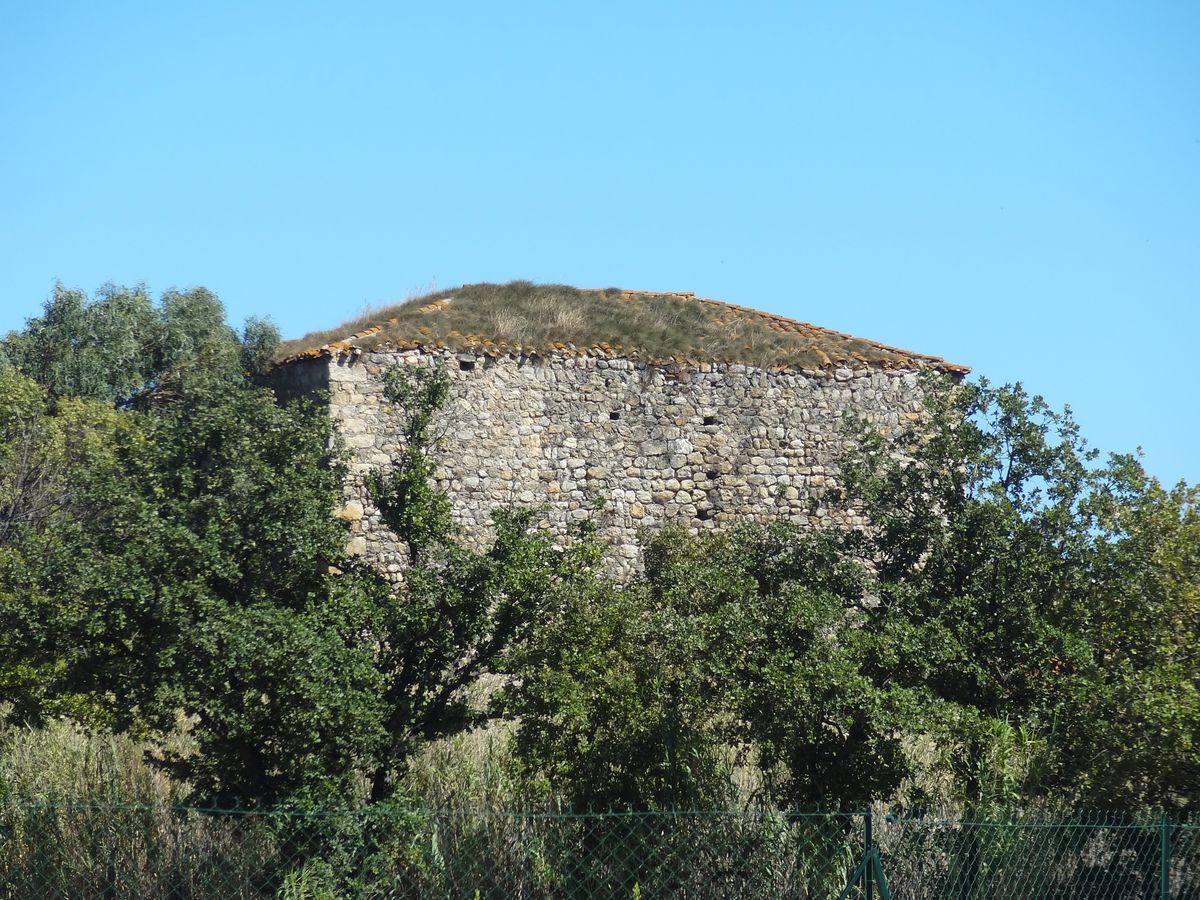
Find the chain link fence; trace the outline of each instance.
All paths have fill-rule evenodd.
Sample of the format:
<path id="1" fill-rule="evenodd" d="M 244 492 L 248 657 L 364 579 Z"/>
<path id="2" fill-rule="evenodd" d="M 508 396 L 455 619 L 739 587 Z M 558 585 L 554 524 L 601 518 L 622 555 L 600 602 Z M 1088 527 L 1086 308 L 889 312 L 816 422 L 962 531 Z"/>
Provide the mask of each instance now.
<path id="1" fill-rule="evenodd" d="M 56 803 L 0 804 L 0 898 L 286 898 L 563 898 L 888 898 L 1200 898 L 1200 827 L 1164 820 L 1132 821 L 1100 816 L 1064 820 L 953 821 L 858 813 L 759 814 L 730 812 L 564 813 L 406 810 L 400 809 L 231 811 L 165 807 Z M 851 877 L 869 853 L 877 857 L 884 878 L 868 885 Z"/>
<path id="2" fill-rule="evenodd" d="M 988 898 L 1020 900 L 1027 898 L 1127 898 L 1131 900 L 1200 897 L 1200 828 L 1162 819 L 1129 819 L 1106 815 L 1077 816 L 1064 820 L 1051 820 L 1019 815 L 1004 820 L 956 821 L 886 816 L 876 820 L 875 834 L 892 896 L 910 898 Z"/>

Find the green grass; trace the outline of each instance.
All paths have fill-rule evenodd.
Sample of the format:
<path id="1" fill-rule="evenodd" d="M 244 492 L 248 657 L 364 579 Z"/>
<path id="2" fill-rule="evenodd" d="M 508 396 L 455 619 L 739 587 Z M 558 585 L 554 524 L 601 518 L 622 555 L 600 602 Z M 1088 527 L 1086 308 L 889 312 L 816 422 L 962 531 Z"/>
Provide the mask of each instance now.
<path id="1" fill-rule="evenodd" d="M 408 349 L 418 345 L 500 352 L 543 353 L 597 348 L 618 355 L 636 355 L 646 361 L 713 362 L 743 363 L 765 368 L 914 368 L 931 365 L 953 371 L 961 369 L 938 358 L 916 354 L 775 315 L 682 294 L 654 294 L 617 289 L 585 290 L 567 286 L 516 281 L 505 284 L 476 284 L 443 290 L 374 311 L 329 330 L 312 333 L 284 344 L 275 358 L 282 361 L 340 340 L 365 350 Z M 374 333 L 352 337 L 374 326 L 380 326 Z"/>

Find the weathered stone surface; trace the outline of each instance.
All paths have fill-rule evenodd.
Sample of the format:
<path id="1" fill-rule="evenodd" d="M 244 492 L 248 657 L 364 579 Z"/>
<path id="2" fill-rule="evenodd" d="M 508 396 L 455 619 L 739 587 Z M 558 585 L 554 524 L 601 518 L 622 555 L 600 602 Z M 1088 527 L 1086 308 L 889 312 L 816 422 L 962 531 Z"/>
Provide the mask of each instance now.
<path id="1" fill-rule="evenodd" d="M 810 527 L 862 527 L 861 511 L 824 500 L 839 485 L 837 463 L 846 443 L 840 424 L 847 414 L 866 419 L 887 434 L 922 414 L 918 374 L 909 370 L 766 371 L 739 364 L 654 366 L 627 359 L 563 355 L 478 357 L 473 366 L 463 366 L 460 352 L 413 350 L 304 361 L 301 372 L 284 365 L 279 379 L 290 394 L 311 388 L 328 390 L 330 414 L 350 456 L 346 503 L 336 515 L 352 523 L 352 546 L 396 579 L 403 567 L 403 550 L 382 524 L 363 487 L 364 475 L 394 458 L 402 446 L 400 414 L 382 395 L 382 374 L 392 366 L 444 366 L 452 384 L 451 398 L 434 422 L 436 483 L 452 497 L 453 514 L 468 538 L 482 543 L 491 535 L 491 511 L 512 505 L 541 507 L 552 534 L 563 537 L 574 522 L 595 515 L 611 550 L 610 563 L 617 572 L 636 567 L 636 529 L 680 518 L 693 531 L 721 527 L 736 519 L 782 519 Z"/>

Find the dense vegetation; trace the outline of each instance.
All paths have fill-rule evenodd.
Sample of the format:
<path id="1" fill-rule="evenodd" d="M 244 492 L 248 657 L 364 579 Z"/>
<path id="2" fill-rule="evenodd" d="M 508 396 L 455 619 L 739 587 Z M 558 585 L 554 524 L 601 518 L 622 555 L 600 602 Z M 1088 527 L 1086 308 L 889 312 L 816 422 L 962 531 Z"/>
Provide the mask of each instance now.
<path id="1" fill-rule="evenodd" d="M 784 526 L 738 528 L 697 538 L 671 528 L 645 537 L 643 574 L 622 585 L 604 576 L 595 534 L 587 524 L 562 548 L 538 532 L 536 510 L 496 510 L 496 538 L 483 552 L 467 549 L 429 480 L 429 422 L 449 389 L 438 373 L 391 377 L 388 396 L 407 412 L 408 452 L 370 482 L 376 501 L 414 560 L 399 590 L 344 554 L 345 532 L 331 514 L 340 497 L 341 463 L 327 416 L 309 401 L 281 405 L 255 380 L 278 340 L 269 325 L 254 320 L 235 333 L 208 292 L 169 293 L 155 303 L 143 291 L 108 288 L 94 298 L 59 289 L 38 318 L 0 342 L 0 680 L 6 749 L 0 759 L 0 794 L 90 793 L 220 804 L 555 803 L 577 807 L 856 806 L 874 797 L 914 811 L 1028 805 L 1193 811 L 1200 802 L 1200 491 L 1160 485 L 1129 455 L 1098 461 L 1070 417 L 1015 387 L 929 383 L 930 417 L 897 448 L 860 427 L 857 451 L 843 462 L 847 490 L 864 500 L 877 529 L 815 536 Z"/>

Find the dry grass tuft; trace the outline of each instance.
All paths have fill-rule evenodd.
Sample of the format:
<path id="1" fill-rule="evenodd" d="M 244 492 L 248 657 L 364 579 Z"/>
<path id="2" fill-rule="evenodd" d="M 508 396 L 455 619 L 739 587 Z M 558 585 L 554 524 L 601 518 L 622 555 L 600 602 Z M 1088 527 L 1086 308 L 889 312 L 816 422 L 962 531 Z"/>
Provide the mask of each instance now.
<path id="1" fill-rule="evenodd" d="M 496 340 L 523 345 L 529 342 L 531 335 L 529 322 L 525 317 L 510 309 L 496 309 L 490 314 L 491 332 Z"/>

